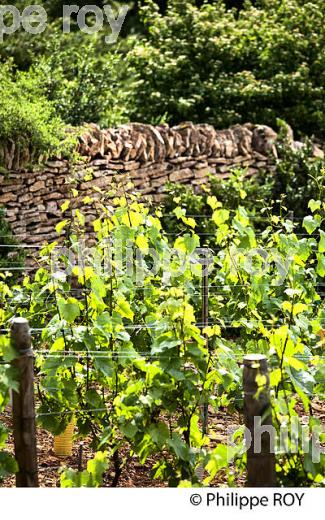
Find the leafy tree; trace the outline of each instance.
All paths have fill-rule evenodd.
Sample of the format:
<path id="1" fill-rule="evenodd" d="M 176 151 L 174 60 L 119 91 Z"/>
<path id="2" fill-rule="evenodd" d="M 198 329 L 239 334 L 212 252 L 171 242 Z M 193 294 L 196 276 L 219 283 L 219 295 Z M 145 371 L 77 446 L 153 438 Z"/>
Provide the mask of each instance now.
<path id="1" fill-rule="evenodd" d="M 227 10 L 223 2 L 219 1 L 205 3 L 200 7 L 187 0 L 170 0 L 165 15 L 160 14 L 157 4 L 148 0 L 142 8 L 141 13 L 146 32 L 145 37 L 137 40 L 129 57 L 138 72 L 141 83 L 138 89 L 132 118 L 153 123 L 162 119 L 175 123 L 186 120 L 197 122 L 209 122 L 219 127 L 226 127 L 233 123 L 250 121 L 274 125 L 280 116 L 300 132 L 324 134 L 325 122 L 323 109 L 325 69 L 324 41 L 325 37 L 322 1 L 306 2 L 299 0 L 282 1 L 278 0 L 256 2 L 256 7 L 247 2 L 241 11 Z"/>
<path id="2" fill-rule="evenodd" d="M 278 116 L 287 121 L 300 133 L 324 135 L 324 30 L 322 1 L 306 2 L 299 0 L 275 0 L 240 3 L 217 0 L 210 2 L 196 2 L 192 0 L 172 0 L 158 3 L 148 0 L 139 9 L 141 24 L 137 22 L 137 3 L 123 27 L 118 46 L 112 47 L 103 42 L 107 32 L 92 36 L 82 33 L 74 23 L 71 34 L 62 35 L 61 2 L 43 2 L 49 14 L 49 22 L 43 35 L 29 35 L 24 30 L 8 36 L 0 46 L 0 55 L 4 61 L 12 56 L 19 68 L 28 71 L 38 70 L 39 80 L 45 82 L 47 94 L 67 123 L 79 124 L 88 119 L 108 126 L 130 119 L 153 123 L 163 120 L 174 123 L 186 120 L 211 123 L 218 127 L 226 127 L 233 123 L 251 121 L 275 125 Z"/>

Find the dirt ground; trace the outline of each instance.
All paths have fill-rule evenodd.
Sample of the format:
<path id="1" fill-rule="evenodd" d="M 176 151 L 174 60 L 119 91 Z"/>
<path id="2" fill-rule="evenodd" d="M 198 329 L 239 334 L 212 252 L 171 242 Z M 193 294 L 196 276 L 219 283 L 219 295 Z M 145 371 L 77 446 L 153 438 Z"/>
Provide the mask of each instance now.
<path id="1" fill-rule="evenodd" d="M 37 432 L 37 441 L 39 472 L 39 482 L 41 487 L 58 487 L 62 469 L 67 467 L 77 469 L 80 458 L 80 441 L 75 441 L 72 457 L 60 458 L 55 455 L 53 449 L 53 435 L 38 427 Z M 143 466 L 140 462 L 126 450 L 119 455 L 126 461 L 117 487 L 163 487 L 167 485 L 158 480 L 154 480 L 152 474 L 152 467 L 155 462 L 155 458 L 149 458 Z M 210 426 L 209 435 L 211 442 L 210 448 L 214 448 L 217 444 L 227 442 L 228 433 L 235 430 L 241 425 L 243 420 L 241 414 L 236 411 L 218 410 L 217 414 L 209 411 L 209 422 Z M 325 429 L 325 404 L 315 399 L 312 406 L 314 415 L 320 419 Z M 86 439 L 83 443 L 82 469 L 86 468 L 87 461 L 93 457 L 94 453 Z M 215 487 L 226 487 L 228 482 L 225 472 L 220 471 L 211 485 Z M 4 422 L 10 433 L 12 429 L 11 411 L 9 409 L 0 416 L 0 420 Z M 113 468 L 109 468 L 104 477 L 104 487 L 111 487 L 114 476 Z M 15 477 L 11 476 L 3 481 L 0 487 L 15 487 Z M 302 423 L 307 424 L 309 418 L 300 406 L 298 411 Z M 245 487 L 245 474 L 236 478 L 236 486 Z M 7 447 L 8 451 L 13 452 L 13 442 L 12 433 L 8 437 Z"/>
<path id="2" fill-rule="evenodd" d="M 53 435 L 46 431 L 38 427 L 37 430 L 37 441 L 39 476 L 39 481 L 40 487 L 59 487 L 60 471 L 66 467 L 77 469 L 80 456 L 80 441 L 75 441 L 72 456 L 65 458 L 60 458 L 55 455 L 53 448 Z M 128 451 L 123 451 L 120 457 L 126 461 L 117 487 L 164 487 L 167 485 L 160 481 L 153 479 L 152 472 L 152 467 L 156 461 L 154 458 L 149 458 L 144 465 L 140 464 L 136 457 L 132 457 Z M 234 431 L 241 424 L 242 420 L 238 412 L 228 414 L 225 410 L 213 415 L 209 413 L 213 432 L 211 432 L 211 449 L 219 443 L 227 441 L 227 431 Z M 95 455 L 86 439 L 82 444 L 82 469 L 86 468 L 87 462 Z M 7 411 L 0 416 L 0 420 L 5 424 L 11 433 L 12 427 L 11 412 L 8 408 Z M 114 475 L 113 468 L 110 468 L 104 477 L 104 487 L 111 487 Z M 221 472 L 213 483 L 214 486 L 227 486 L 227 480 L 226 475 Z M 15 487 L 15 477 L 11 476 L 0 483 L 0 487 Z M 10 432 L 7 444 L 7 450 L 13 453 L 13 438 Z M 244 486 L 244 476 L 238 479 L 237 485 Z"/>

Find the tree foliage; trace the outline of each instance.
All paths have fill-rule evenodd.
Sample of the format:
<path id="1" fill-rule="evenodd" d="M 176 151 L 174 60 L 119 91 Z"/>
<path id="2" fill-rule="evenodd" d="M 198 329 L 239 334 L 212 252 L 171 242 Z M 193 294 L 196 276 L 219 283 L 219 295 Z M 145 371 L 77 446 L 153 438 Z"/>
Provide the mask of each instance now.
<path id="1" fill-rule="evenodd" d="M 171 0 L 167 3 L 147 0 L 127 17 L 116 46 L 108 45 L 104 42 L 108 27 L 95 36 L 81 33 L 74 20 L 71 34 L 62 34 L 62 2 L 42 2 L 50 17 L 44 34 L 31 35 L 22 30 L 6 37 L 0 47 L 0 55 L 3 61 L 13 58 L 17 66 L 34 76 L 36 69 L 40 84 L 44 83 L 45 88 L 40 94 L 41 105 L 44 96 L 51 100 L 65 123 L 74 124 L 90 121 L 105 125 L 114 125 L 131 119 L 144 122 L 166 121 L 172 123 L 188 120 L 211 123 L 217 127 L 226 127 L 234 123 L 250 121 L 274 126 L 278 117 L 287 121 L 299 133 L 324 135 L 324 16 L 321 0 L 306 2 L 299 0 L 278 0 L 247 2 L 243 5 L 217 0 L 210 2 L 197 2 L 189 0 Z M 40 115 L 47 126 L 47 114 Z M 140 26 L 134 14 L 139 14 L 141 21 Z M 18 6 L 22 7 L 27 3 L 23 0 Z M 33 110 L 27 103 L 26 110 Z M 104 2 L 96 2 L 100 8 Z"/>
<path id="2" fill-rule="evenodd" d="M 227 10 L 223 2 L 219 1 L 205 3 L 200 7 L 187 0 L 170 0 L 165 16 L 159 13 L 158 6 L 151 0 L 147 0 L 141 11 L 146 30 L 146 36 L 137 42 L 129 57 L 138 72 L 141 83 L 137 93 L 135 115 L 137 119 L 153 122 L 163 119 L 173 123 L 181 121 L 209 122 L 218 127 L 226 127 L 234 123 L 250 121 L 274 125 L 278 116 L 287 121 L 294 129 L 303 133 L 324 133 L 325 123 L 323 110 L 324 102 L 324 13 L 321 1 L 303 2 L 299 0 L 256 2 L 256 7 L 247 2 L 241 11 Z"/>

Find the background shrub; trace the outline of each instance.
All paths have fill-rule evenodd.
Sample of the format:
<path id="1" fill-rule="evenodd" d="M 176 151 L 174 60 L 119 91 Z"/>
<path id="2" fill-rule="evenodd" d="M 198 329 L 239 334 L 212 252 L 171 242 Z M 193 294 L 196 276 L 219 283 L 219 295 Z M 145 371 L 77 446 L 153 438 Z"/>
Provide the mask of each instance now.
<path id="1" fill-rule="evenodd" d="M 6 38 L 0 46 L 0 59 L 4 62 L 12 57 L 18 67 L 36 76 L 46 87 L 44 94 L 51 100 L 66 124 L 76 124 L 92 121 L 109 127 L 130 120 L 153 123 L 164 120 L 172 124 L 187 121 L 211 123 L 217 127 L 227 127 L 231 124 L 250 121 L 274 126 L 278 117 L 290 123 L 296 133 L 324 136 L 325 30 L 323 0 L 258 0 L 251 2 L 213 0 L 208 2 L 197 0 L 148 0 L 136 2 L 127 16 L 117 43 L 110 46 L 103 40 L 110 30 L 108 25 L 97 35 L 85 35 L 74 23 L 70 34 L 62 34 L 62 0 L 51 2 L 43 0 L 42 4 L 48 13 L 48 25 L 44 34 L 31 35 L 21 30 Z M 27 4 L 27 0 L 20 0 L 15 4 L 21 9 Z M 93 2 L 101 8 L 107 1 Z M 88 2 L 77 2 L 80 7 Z"/>
<path id="2" fill-rule="evenodd" d="M 42 85 L 42 80 L 35 74 L 30 74 L 22 72 L 15 72 L 11 64 L 7 63 L 0 66 L 0 144 L 12 142 L 21 147 L 28 147 L 36 153 L 49 152 L 59 146 L 64 136 L 63 125 L 62 121 L 56 114 L 54 106 L 47 98 L 44 93 Z"/>
<path id="3" fill-rule="evenodd" d="M 324 11 L 321 0 L 310 2 L 299 0 L 277 0 L 257 1 L 253 6 L 249 1 L 241 11 L 227 9 L 224 2 L 218 0 L 206 3 L 199 7 L 189 0 L 170 0 L 164 17 L 159 11 L 158 6 L 151 0 L 147 0 L 141 11 L 146 32 L 144 37 L 136 42 L 134 49 L 129 54 L 130 62 L 138 72 L 141 82 L 134 102 L 135 108 L 132 117 L 141 121 L 153 122 L 163 119 L 172 123 L 187 120 L 210 123 L 218 127 L 226 127 L 232 124 L 249 121 L 274 125 L 278 116 L 286 120 L 297 131 L 308 134 L 315 133 L 324 134 L 325 126 L 324 107 L 325 53 Z"/>
<path id="4" fill-rule="evenodd" d="M 172 236 L 178 233 L 180 229 L 186 230 L 188 226 L 172 214 L 179 205 L 186 210 L 186 215 L 194 217 L 197 223 L 196 232 L 205 237 L 205 243 L 209 242 L 210 234 L 215 234 L 217 228 L 211 220 L 212 209 L 208 202 L 208 197 L 215 196 L 227 210 L 235 210 L 239 205 L 245 208 L 254 219 L 254 226 L 262 232 L 269 224 L 268 213 L 272 211 L 280 215 L 286 207 L 287 214 L 293 216 L 296 222 L 298 231 L 304 232 L 301 226 L 303 218 L 308 212 L 308 204 L 310 200 L 324 200 L 325 186 L 325 160 L 311 156 L 311 148 L 310 144 L 298 151 L 293 152 L 284 139 L 279 138 L 278 147 L 280 155 L 275 174 L 261 171 L 258 176 L 246 178 L 244 169 L 234 169 L 229 179 L 221 179 L 211 176 L 209 186 L 203 187 L 202 193 L 194 193 L 192 187 L 172 183 L 167 186 L 167 196 L 163 204 L 164 217 L 163 221 L 164 227 Z"/>
<path id="5" fill-rule="evenodd" d="M 125 64 L 121 58 L 121 52 L 114 50 L 104 53 L 100 53 L 101 38 L 96 37 L 86 42 L 76 34 L 72 45 L 69 37 L 65 46 L 62 36 L 58 39 L 52 40 L 49 50 L 39 62 L 32 67 L 33 73 L 42 78 L 42 82 L 46 96 L 53 104 L 57 113 L 65 123 L 77 126 L 87 122 L 99 123 L 103 127 L 116 126 L 128 121 L 128 111 L 132 93 L 132 84 L 127 75 Z"/>

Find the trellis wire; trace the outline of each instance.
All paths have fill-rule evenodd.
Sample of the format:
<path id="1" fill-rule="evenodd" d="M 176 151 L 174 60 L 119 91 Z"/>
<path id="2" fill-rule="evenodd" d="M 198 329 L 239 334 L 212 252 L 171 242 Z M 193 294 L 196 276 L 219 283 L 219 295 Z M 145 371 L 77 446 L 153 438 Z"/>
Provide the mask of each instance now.
<path id="1" fill-rule="evenodd" d="M 273 326 L 277 325 L 281 325 L 281 323 L 272 323 L 271 320 L 266 319 L 262 320 L 250 320 L 245 323 L 242 323 L 238 320 L 225 320 L 220 317 L 220 321 L 208 322 L 208 326 L 212 327 L 216 325 L 222 328 L 226 327 L 223 323 L 231 324 L 229 328 L 238 328 L 238 326 L 246 327 L 248 325 L 253 324 L 266 323 Z M 123 332 L 125 330 L 141 330 L 146 329 L 150 330 L 159 329 L 163 329 L 163 327 L 156 325 L 149 325 L 144 324 L 132 325 L 113 324 L 113 327 L 119 325 L 124 327 L 119 331 L 117 333 Z M 48 327 L 44 327 L 40 328 L 31 328 L 31 333 L 39 334 L 48 329 Z M 71 328 L 61 328 L 59 327 L 56 332 L 50 333 L 52 336 L 59 332 L 66 332 L 71 333 Z M 198 328 L 206 327 L 206 324 L 198 323 L 191 323 Z M 0 332 L 5 334 L 10 332 L 10 329 L 1 328 Z M 319 320 L 321 323 L 325 322 L 325 317 Z M 84 325 L 81 327 L 86 328 Z"/>

